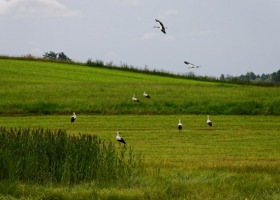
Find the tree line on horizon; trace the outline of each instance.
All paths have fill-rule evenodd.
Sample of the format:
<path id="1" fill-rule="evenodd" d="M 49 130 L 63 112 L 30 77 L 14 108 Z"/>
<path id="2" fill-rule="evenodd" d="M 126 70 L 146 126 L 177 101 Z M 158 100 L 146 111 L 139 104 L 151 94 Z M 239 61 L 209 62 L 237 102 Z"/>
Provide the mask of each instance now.
<path id="1" fill-rule="evenodd" d="M 239 76 L 234 76 L 221 74 L 219 80 L 224 81 L 238 80 L 242 82 L 252 82 L 256 83 L 261 82 L 271 82 L 275 83 L 280 84 L 280 70 L 276 71 L 278 72 L 274 72 L 270 74 L 264 74 L 264 73 L 260 75 L 253 72 L 248 72 Z"/>

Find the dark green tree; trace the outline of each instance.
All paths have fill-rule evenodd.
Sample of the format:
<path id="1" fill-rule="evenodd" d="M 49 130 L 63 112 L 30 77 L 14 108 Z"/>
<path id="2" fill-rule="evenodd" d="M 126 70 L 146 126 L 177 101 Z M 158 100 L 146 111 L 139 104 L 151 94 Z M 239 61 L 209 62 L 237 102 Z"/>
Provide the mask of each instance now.
<path id="1" fill-rule="evenodd" d="M 47 52 L 43 55 L 43 58 L 54 59 L 58 58 L 57 57 L 57 54 L 55 52 L 51 51 Z"/>
<path id="2" fill-rule="evenodd" d="M 222 73 L 219 79 L 223 81 L 224 79 L 225 81 L 225 75 L 223 74 Z"/>
<path id="3" fill-rule="evenodd" d="M 66 60 L 71 61 L 71 59 L 63 52 L 56 53 L 52 51 L 48 51 L 50 52 L 46 52 L 43 56 L 43 58 L 53 59 Z"/>
<path id="4" fill-rule="evenodd" d="M 67 55 L 66 57 L 66 54 L 64 52 L 59 52 L 61 53 L 57 53 L 57 59 L 66 60 L 72 61 L 71 60 Z"/>
<path id="5" fill-rule="evenodd" d="M 275 82 L 280 83 L 280 70 L 279 70 L 276 72 L 272 73 L 272 81 Z"/>

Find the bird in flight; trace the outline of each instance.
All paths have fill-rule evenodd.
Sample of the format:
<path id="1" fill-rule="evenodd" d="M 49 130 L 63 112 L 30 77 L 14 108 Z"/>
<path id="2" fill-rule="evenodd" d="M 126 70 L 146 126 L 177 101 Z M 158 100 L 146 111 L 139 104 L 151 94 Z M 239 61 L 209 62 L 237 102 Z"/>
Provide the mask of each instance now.
<path id="1" fill-rule="evenodd" d="M 168 28 L 164 26 L 162 22 L 156 19 L 155 20 L 158 24 L 158 26 L 154 26 L 154 28 L 159 28 L 165 35 L 166 33 L 165 29 Z"/>
<path id="2" fill-rule="evenodd" d="M 186 61 L 183 62 L 187 65 L 188 65 L 188 68 L 200 68 L 202 66 L 198 66 Z"/>

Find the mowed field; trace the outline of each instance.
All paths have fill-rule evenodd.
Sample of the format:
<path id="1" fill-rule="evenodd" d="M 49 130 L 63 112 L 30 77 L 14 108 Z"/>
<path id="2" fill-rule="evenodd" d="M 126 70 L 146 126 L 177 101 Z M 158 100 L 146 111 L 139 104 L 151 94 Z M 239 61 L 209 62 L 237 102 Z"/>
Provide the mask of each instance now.
<path id="1" fill-rule="evenodd" d="M 115 116 L 109 115 L 79 115 L 73 124 L 70 123 L 69 116 L 62 115 L 46 116 L 1 117 L 1 124 L 8 128 L 19 127 L 41 128 L 43 127 L 55 130 L 60 129 L 66 130 L 70 134 L 78 135 L 79 133 L 96 134 L 100 139 L 115 141 L 116 131 L 119 130 L 129 146 L 131 146 L 139 153 L 143 154 L 148 165 L 153 168 L 160 164 L 163 169 L 178 171 L 183 169 L 212 168 L 229 168 L 241 170 L 244 167 L 256 167 L 273 168 L 280 164 L 278 158 L 280 155 L 280 135 L 279 116 L 248 116 L 216 115 L 212 117 L 213 127 L 208 127 L 206 123 L 206 116 L 198 115 L 119 115 Z M 179 133 L 177 126 L 179 117 L 183 124 L 183 130 Z M 116 141 L 116 148 L 120 147 Z"/>
<path id="2" fill-rule="evenodd" d="M 33 128 L 64 129 L 67 133 L 76 135 L 80 133 L 95 134 L 103 140 L 109 140 L 114 142 L 117 149 L 124 148 L 115 142 L 116 131 L 120 131 L 128 146 L 133 148 L 134 152 L 144 155 L 144 161 L 147 168 L 147 175 L 131 182 L 129 184 L 100 186 L 93 183 L 86 183 L 74 186 L 52 185 L 45 186 L 28 183 L 9 183 L 1 181 L 0 188 L 1 197 L 9 199 L 120 199 L 280 199 L 280 193 L 280 107 L 280 87 L 265 87 L 206 82 L 175 78 L 157 76 L 70 64 L 0 59 L 1 96 L 0 105 L 0 125 L 9 128 L 21 128 L 28 127 Z M 208 127 L 205 120 L 208 113 L 213 123 L 213 127 Z M 69 123 L 73 110 L 77 115 L 77 119 L 73 124 Z M 179 133 L 177 127 L 179 118 L 183 124 L 183 131 Z M 131 97 L 134 93 L 142 103 L 132 102 Z M 144 91 L 151 95 L 152 99 L 145 99 L 142 95 Z M 5 189 L 8 184 L 11 189 Z"/>

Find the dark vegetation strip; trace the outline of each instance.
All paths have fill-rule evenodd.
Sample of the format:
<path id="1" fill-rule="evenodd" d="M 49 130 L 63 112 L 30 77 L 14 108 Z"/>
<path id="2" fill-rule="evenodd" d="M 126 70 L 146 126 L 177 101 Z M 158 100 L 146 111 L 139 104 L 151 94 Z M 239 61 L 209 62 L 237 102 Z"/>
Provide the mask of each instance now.
<path id="1" fill-rule="evenodd" d="M 52 183 L 75 184 L 82 182 L 92 181 L 101 182 L 119 181 L 130 180 L 134 177 L 141 175 L 144 171 L 142 155 L 135 156 L 132 149 L 123 147 L 115 148 L 115 145 L 109 141 L 102 141 L 94 135 L 89 135 L 81 134 L 78 136 L 71 136 L 62 130 L 53 131 L 46 129 L 31 129 L 27 128 L 15 129 L 7 129 L 0 126 L 0 180 L 23 181 L 38 183 Z"/>
<path id="2" fill-rule="evenodd" d="M 78 109 L 79 113 L 88 114 L 95 114 L 102 115 L 106 114 L 113 115 L 132 114 L 143 115 L 170 115 L 186 113 L 189 114 L 196 114 L 201 115 L 209 113 L 217 115 L 280 115 L 280 101 L 274 101 L 267 103 L 256 101 L 234 102 L 213 103 L 205 102 L 194 102 L 189 102 L 184 103 L 166 102 L 156 102 L 152 104 L 141 106 L 134 105 L 131 103 L 121 103 L 114 105 L 101 105 L 94 107 L 89 108 L 86 106 L 81 107 Z M 70 105 L 61 106 L 56 103 L 45 103 L 47 102 L 40 103 L 36 103 L 29 105 L 24 104 L 14 105 L 10 108 L 6 109 L 0 109 L 0 116 L 10 116 L 39 115 L 47 115 L 56 114 L 63 115 L 68 114 L 71 109 Z"/>

